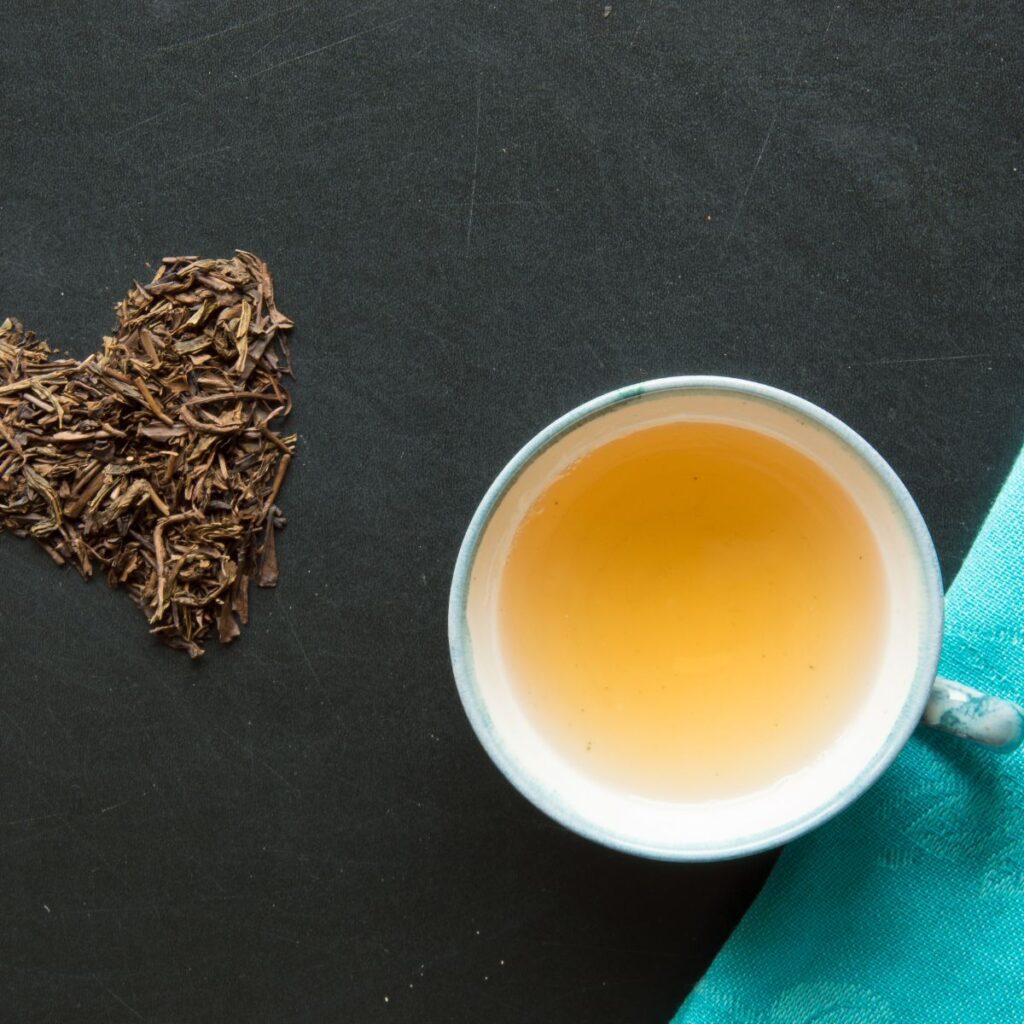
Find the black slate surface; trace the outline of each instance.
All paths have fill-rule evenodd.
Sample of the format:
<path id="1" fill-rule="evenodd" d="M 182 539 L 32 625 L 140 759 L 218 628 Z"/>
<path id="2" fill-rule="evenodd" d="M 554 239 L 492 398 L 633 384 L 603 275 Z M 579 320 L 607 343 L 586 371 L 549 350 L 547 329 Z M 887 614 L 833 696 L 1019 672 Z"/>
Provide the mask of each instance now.
<path id="1" fill-rule="evenodd" d="M 6 0 L 0 14 L 0 309 L 83 356 L 113 324 L 112 303 L 165 254 L 228 255 L 236 245 L 259 252 L 275 272 L 281 308 L 294 317 L 299 455 L 281 500 L 291 522 L 278 543 L 283 575 L 279 590 L 259 594 L 242 641 L 195 664 L 155 644 L 126 597 L 57 570 L 29 543 L 0 538 L 0 1020 L 30 1022 L 664 1022 L 700 975 L 762 882 L 772 857 L 690 868 L 633 860 L 590 845 L 546 822 L 501 779 L 469 732 L 450 677 L 445 636 L 446 589 L 460 537 L 482 491 L 517 446 L 569 406 L 624 383 L 671 373 L 713 372 L 754 378 L 804 394 L 857 427 L 902 473 L 932 528 L 947 579 L 954 573 L 1024 435 L 1021 277 L 1020 7 L 1007 2 L 928 6 L 858 3 L 543 3 L 115 0 L 77 5 Z"/>

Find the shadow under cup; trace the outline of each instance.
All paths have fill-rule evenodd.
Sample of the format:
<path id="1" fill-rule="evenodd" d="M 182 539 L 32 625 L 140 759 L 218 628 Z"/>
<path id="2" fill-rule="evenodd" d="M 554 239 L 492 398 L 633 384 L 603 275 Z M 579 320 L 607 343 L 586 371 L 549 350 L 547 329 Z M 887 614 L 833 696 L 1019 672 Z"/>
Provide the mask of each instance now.
<path id="1" fill-rule="evenodd" d="M 862 793 L 894 758 L 919 720 L 936 673 L 942 630 L 942 587 L 933 545 L 915 503 L 891 468 L 859 435 L 826 412 L 786 392 L 745 381 L 710 377 L 680 377 L 653 381 L 601 396 L 565 415 L 530 441 L 508 464 L 485 495 L 470 524 L 456 564 L 449 611 L 449 635 L 454 672 L 463 704 L 475 732 L 501 771 L 538 808 L 577 833 L 619 850 L 667 860 L 706 860 L 733 857 L 776 846 L 818 825 Z M 620 791 L 593 777 L 550 745 L 524 711 L 501 649 L 498 608 L 501 577 L 512 541 L 525 514 L 555 478 L 584 455 L 615 438 L 637 430 L 681 421 L 714 422 L 752 429 L 790 445 L 822 466 L 859 506 L 874 536 L 884 569 L 890 614 L 876 673 L 856 711 L 808 764 L 770 786 L 727 799 L 651 800 Z"/>

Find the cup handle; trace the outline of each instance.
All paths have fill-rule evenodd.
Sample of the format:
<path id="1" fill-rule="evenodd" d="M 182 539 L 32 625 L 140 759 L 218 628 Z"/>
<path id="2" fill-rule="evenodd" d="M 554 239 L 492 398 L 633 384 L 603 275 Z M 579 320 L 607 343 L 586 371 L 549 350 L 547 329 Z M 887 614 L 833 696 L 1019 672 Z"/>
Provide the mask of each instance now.
<path id="1" fill-rule="evenodd" d="M 976 742 L 1001 753 L 1009 753 L 1017 748 L 1024 737 L 1024 709 L 1012 702 L 985 694 L 969 686 L 937 676 L 924 711 L 923 723 L 931 727 Z"/>

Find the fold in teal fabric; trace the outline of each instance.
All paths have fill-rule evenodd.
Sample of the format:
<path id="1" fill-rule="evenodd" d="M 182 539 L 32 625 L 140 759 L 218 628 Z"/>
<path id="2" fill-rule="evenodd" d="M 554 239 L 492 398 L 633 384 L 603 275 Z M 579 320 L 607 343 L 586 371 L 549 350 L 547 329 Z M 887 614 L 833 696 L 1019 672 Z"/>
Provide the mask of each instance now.
<path id="1" fill-rule="evenodd" d="M 1024 1023 L 1024 749 L 1002 756 L 961 740 L 920 728 L 878 783 L 842 814 L 785 850 L 762 892 L 672 1024 L 1012 1024 Z M 1022 452 L 947 596 L 941 674 L 997 695 L 1024 702 L 1024 456 Z"/>

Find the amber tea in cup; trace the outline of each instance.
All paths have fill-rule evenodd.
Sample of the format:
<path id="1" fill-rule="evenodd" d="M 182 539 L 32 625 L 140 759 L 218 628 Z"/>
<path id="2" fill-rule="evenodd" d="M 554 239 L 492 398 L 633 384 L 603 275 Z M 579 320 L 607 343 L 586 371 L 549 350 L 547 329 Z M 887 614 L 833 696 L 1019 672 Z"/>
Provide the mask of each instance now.
<path id="1" fill-rule="evenodd" d="M 526 712 L 554 748 L 609 784 L 652 799 L 726 797 L 772 783 L 803 765 L 839 730 L 864 698 L 884 646 L 888 610 L 882 558 L 863 514 L 840 482 L 811 458 L 785 442 L 744 427 L 712 422 L 676 422 L 643 429 L 601 444 L 564 470 L 535 500 L 514 535 L 501 579 L 498 618 L 502 650 Z"/>

